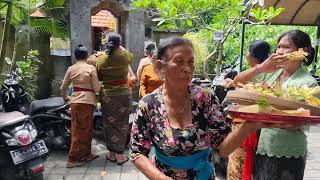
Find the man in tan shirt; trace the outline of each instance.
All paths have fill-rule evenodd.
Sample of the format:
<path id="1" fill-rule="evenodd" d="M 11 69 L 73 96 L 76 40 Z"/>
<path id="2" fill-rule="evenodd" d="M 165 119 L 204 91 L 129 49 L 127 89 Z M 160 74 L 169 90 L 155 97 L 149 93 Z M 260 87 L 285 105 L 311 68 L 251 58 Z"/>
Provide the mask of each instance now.
<path id="1" fill-rule="evenodd" d="M 67 99 L 67 90 L 68 86 L 72 83 L 72 84 L 75 89 L 80 88 L 86 89 L 91 91 L 74 91 L 71 96 L 70 103 L 82 103 L 96 105 L 96 97 L 95 93 L 99 93 L 101 87 L 97 76 L 96 68 L 92 65 L 87 64 L 86 61 L 78 61 L 78 62 L 68 68 L 63 83 L 61 87 L 62 96 L 66 101 Z"/>
<path id="2" fill-rule="evenodd" d="M 96 104 L 96 99 L 95 94 L 100 91 L 100 87 L 97 75 L 97 72 L 95 67 L 86 63 L 88 56 L 87 48 L 80 45 L 75 51 L 75 56 L 78 62 L 69 67 L 64 78 L 61 88 L 61 92 L 64 99 L 67 100 L 67 88 L 72 82 L 73 86 L 73 92 L 70 99 L 71 107 L 71 115 L 72 119 L 71 126 L 72 132 L 71 145 L 69 153 L 69 159 L 67 163 L 67 168 L 71 168 L 75 167 L 80 166 L 89 161 L 95 160 L 98 156 L 91 153 L 91 144 L 93 133 L 93 114 L 94 108 Z"/>

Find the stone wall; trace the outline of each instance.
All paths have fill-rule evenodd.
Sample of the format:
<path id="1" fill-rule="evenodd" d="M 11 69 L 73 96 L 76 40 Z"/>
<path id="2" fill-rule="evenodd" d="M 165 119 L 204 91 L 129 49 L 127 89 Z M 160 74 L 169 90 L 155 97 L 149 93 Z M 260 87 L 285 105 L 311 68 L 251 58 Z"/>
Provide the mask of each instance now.
<path id="1" fill-rule="evenodd" d="M 127 49 L 134 54 L 134 60 L 132 66 L 133 71 L 136 72 L 140 59 L 142 59 L 144 54 L 144 46 L 145 36 L 144 17 L 143 12 L 139 11 L 134 11 L 130 10 L 129 6 L 130 0 L 70 0 L 70 27 L 71 49 L 72 52 L 74 51 L 78 44 L 82 44 L 89 48 L 89 52 L 92 52 L 91 19 L 91 15 L 96 13 L 103 9 L 110 11 L 119 21 L 119 34 L 121 34 L 123 40 L 122 45 Z M 73 63 L 76 61 L 72 53 L 71 61 Z M 135 90 L 134 93 L 135 95 L 137 90 Z"/>
<path id="2" fill-rule="evenodd" d="M 144 42 L 145 38 L 144 27 L 144 19 L 143 12 L 135 11 L 131 11 L 129 8 L 128 0 L 87 0 L 71 0 L 70 11 L 71 45 L 71 49 L 73 52 L 78 44 L 82 44 L 88 47 L 90 52 L 92 51 L 91 42 L 92 42 L 91 31 L 91 14 L 97 12 L 102 9 L 105 9 L 113 13 L 114 16 L 119 19 L 120 23 L 119 33 L 122 35 L 123 40 L 123 44 L 129 51 L 133 52 L 135 57 L 134 62 L 132 67 L 135 71 L 140 60 L 143 56 Z M 74 62 L 74 57 L 72 57 L 72 62 Z"/>

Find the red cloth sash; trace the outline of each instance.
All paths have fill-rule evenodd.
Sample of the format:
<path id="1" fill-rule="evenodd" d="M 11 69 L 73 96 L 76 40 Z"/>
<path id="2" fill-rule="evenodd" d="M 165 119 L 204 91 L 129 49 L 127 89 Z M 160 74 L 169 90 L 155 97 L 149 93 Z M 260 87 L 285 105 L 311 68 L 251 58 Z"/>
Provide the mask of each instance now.
<path id="1" fill-rule="evenodd" d="M 83 91 L 87 91 L 95 93 L 92 89 L 89 89 L 77 87 L 73 87 L 73 92 Z"/>
<path id="2" fill-rule="evenodd" d="M 258 143 L 258 136 L 256 131 L 249 136 L 247 138 L 242 144 L 241 146 L 243 147 L 246 152 L 246 155 L 244 163 L 242 176 L 242 180 L 252 180 L 252 175 L 254 163 L 254 159 L 255 149 L 257 147 Z"/>

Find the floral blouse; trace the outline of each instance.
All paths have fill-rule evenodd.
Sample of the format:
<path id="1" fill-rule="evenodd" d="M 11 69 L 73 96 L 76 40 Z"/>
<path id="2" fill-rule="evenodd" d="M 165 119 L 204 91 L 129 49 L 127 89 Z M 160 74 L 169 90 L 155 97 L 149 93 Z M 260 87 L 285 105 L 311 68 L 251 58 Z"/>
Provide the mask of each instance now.
<path id="1" fill-rule="evenodd" d="M 191 155 L 203 150 L 210 148 L 219 148 L 220 145 L 231 130 L 231 123 L 227 120 L 217 99 L 212 90 L 208 89 L 205 89 L 195 85 L 190 85 L 189 90 L 192 103 L 192 124 L 183 129 L 174 128 L 170 126 L 162 94 L 162 86 L 150 94 L 140 100 L 136 118 L 134 121 L 132 129 L 132 140 L 131 155 L 132 161 L 136 160 L 142 154 L 148 157 L 152 145 L 162 153 L 168 156 L 180 156 Z M 192 169 L 188 170 L 175 169 L 159 162 L 155 157 L 154 159 L 154 163 L 157 168 L 168 176 L 169 176 L 175 179 L 194 179 L 196 174 Z"/>

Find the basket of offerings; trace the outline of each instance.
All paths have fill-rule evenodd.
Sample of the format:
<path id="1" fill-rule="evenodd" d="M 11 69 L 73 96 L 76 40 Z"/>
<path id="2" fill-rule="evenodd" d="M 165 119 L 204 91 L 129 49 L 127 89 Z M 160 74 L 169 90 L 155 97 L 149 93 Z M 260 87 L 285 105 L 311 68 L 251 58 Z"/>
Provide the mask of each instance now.
<path id="1" fill-rule="evenodd" d="M 265 83 L 259 83 L 255 84 L 239 85 L 242 87 L 228 92 L 227 97 L 229 100 L 235 104 L 229 108 L 229 112 L 234 119 L 239 122 L 248 121 L 277 122 L 288 123 L 293 123 L 297 122 L 302 123 L 313 123 L 320 124 L 320 87 L 308 88 L 307 86 L 295 87 L 290 87 L 283 90 L 279 84 L 274 84 L 273 86 L 269 86 Z"/>
<path id="2" fill-rule="evenodd" d="M 320 87 L 308 88 L 307 86 L 295 87 L 290 87 L 286 89 L 282 89 L 280 85 L 276 84 L 271 87 L 264 83 L 258 83 L 256 84 L 250 84 L 242 85 L 242 88 L 238 88 L 232 91 L 229 91 L 226 97 L 232 102 L 241 105 L 255 105 L 259 101 L 263 101 L 273 107 L 279 110 L 296 110 L 302 108 L 310 111 L 310 115 L 315 116 L 320 116 L 320 97 L 319 99 L 320 91 Z"/>

